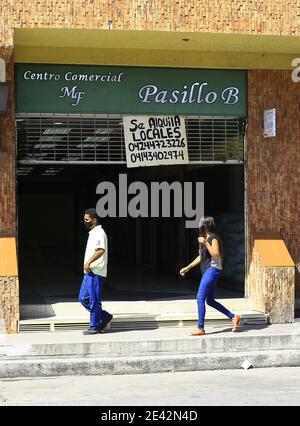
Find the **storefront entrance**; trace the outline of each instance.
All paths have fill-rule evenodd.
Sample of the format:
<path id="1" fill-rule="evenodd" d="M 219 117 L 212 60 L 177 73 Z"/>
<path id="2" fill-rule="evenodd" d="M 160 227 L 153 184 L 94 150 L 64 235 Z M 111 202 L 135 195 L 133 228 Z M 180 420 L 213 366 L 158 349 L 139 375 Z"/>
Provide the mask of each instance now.
<path id="1" fill-rule="evenodd" d="M 45 304 L 76 300 L 82 277 L 82 264 L 87 234 L 82 223 L 83 213 L 86 208 L 96 205 L 99 197 L 96 193 L 96 187 L 100 182 L 107 181 L 118 184 L 119 176 L 126 174 L 129 181 L 142 181 L 148 184 L 153 181 L 175 181 L 204 182 L 204 192 L 205 214 L 212 214 L 215 218 L 224 243 L 225 266 L 222 280 L 219 282 L 217 297 L 222 298 L 244 297 L 245 262 L 244 241 L 244 164 L 220 165 L 169 166 L 143 169 L 128 170 L 125 165 L 96 165 L 41 165 L 19 166 L 18 189 L 18 239 L 21 304 Z M 181 218 L 103 218 L 102 224 L 109 238 L 109 276 L 105 285 L 103 299 L 108 301 L 121 300 L 127 301 L 193 298 L 198 287 L 200 276 L 199 270 L 194 270 L 184 279 L 179 276 L 179 269 L 197 255 L 198 247 L 197 243 L 198 229 L 185 229 L 185 221 Z"/>
<path id="2" fill-rule="evenodd" d="M 155 182 L 177 183 L 183 187 L 185 182 L 191 182 L 189 198 L 193 203 L 199 194 L 198 182 L 204 184 L 203 214 L 215 217 L 219 233 L 223 239 L 225 260 L 223 276 L 219 283 L 217 298 L 243 298 L 245 285 L 245 207 L 244 139 L 246 116 L 246 75 L 244 71 L 219 70 L 167 69 L 128 67 L 75 66 L 36 64 L 18 64 L 16 68 L 17 99 L 18 207 L 18 242 L 21 306 L 52 306 L 64 302 L 76 303 L 82 276 L 82 264 L 87 234 L 82 223 L 85 209 L 96 206 L 99 198 L 96 188 L 100 182 L 109 182 L 117 187 L 121 175 L 129 182 L 141 182 L 148 188 Z M 192 271 L 184 278 L 179 276 L 179 269 L 198 255 L 198 227 L 186 227 L 186 216 L 171 214 L 135 216 L 117 214 L 103 218 L 102 224 L 109 238 L 109 275 L 105 284 L 103 301 L 127 301 L 194 300 L 200 277 L 199 269 Z M 127 117 L 176 117 L 177 121 L 183 122 L 185 147 L 184 161 L 130 166 L 128 155 L 128 131 L 125 127 Z M 162 155 L 161 147 L 155 146 L 154 153 Z M 49 309 L 48 315 L 57 315 Z"/>

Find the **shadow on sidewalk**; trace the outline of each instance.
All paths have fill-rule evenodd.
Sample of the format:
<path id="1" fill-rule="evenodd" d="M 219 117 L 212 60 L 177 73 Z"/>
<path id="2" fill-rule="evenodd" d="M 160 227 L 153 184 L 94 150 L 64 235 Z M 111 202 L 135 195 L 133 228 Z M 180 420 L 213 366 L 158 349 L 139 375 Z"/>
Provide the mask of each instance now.
<path id="1" fill-rule="evenodd" d="M 261 330 L 269 327 L 268 323 L 264 325 L 250 325 L 240 326 L 238 331 L 236 332 L 231 333 L 233 334 L 238 334 L 247 332 L 253 330 Z M 232 327 L 228 327 L 228 328 L 216 331 L 208 332 L 205 334 L 209 335 L 214 334 L 218 334 L 232 331 Z"/>

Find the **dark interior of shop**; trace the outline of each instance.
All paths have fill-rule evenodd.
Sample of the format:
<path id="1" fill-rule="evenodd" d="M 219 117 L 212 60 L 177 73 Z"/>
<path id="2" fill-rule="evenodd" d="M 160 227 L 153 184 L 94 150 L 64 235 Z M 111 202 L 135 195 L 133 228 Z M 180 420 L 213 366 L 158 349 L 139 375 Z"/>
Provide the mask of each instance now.
<path id="1" fill-rule="evenodd" d="M 220 165 L 163 166 L 147 168 L 127 169 L 125 165 L 39 165 L 18 167 L 18 249 L 21 303 L 41 303 L 46 296 L 57 297 L 57 301 L 66 298 L 77 298 L 82 276 L 83 257 L 88 234 L 83 225 L 83 215 L 86 208 L 95 207 L 100 196 L 96 194 L 96 188 L 99 183 L 105 181 L 114 182 L 118 188 L 119 173 L 128 173 L 128 181 L 142 181 L 148 184 L 152 181 L 177 181 L 204 182 L 204 210 L 206 215 L 215 216 L 217 229 L 223 240 L 224 258 L 224 266 L 223 275 L 218 284 L 217 296 L 222 298 L 223 290 L 233 297 L 244 297 L 244 265 L 245 261 L 244 242 L 244 164 Z M 107 234 L 109 243 L 109 262 L 108 275 L 103 292 L 103 300 L 154 300 L 167 297 L 176 298 L 193 297 L 196 293 L 201 276 L 199 269 L 195 269 L 183 278 L 179 276 L 179 269 L 197 256 L 198 244 L 198 229 L 186 229 L 184 218 L 142 218 L 102 218 L 101 223 Z"/>

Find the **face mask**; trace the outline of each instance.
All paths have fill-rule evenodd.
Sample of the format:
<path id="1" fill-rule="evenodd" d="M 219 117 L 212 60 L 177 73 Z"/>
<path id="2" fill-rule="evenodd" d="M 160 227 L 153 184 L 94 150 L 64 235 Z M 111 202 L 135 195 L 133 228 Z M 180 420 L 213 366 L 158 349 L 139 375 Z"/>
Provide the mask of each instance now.
<path id="1" fill-rule="evenodd" d="M 84 222 L 84 226 L 87 227 L 85 228 L 89 230 L 92 226 L 92 222 L 90 221 L 88 222 Z"/>

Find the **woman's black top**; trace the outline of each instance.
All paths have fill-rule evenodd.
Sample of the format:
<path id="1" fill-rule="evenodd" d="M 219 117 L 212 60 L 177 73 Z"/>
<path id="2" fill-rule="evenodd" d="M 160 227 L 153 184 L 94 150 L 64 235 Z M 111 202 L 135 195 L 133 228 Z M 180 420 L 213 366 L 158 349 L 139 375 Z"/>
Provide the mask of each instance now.
<path id="1" fill-rule="evenodd" d="M 212 259 L 211 255 L 205 244 L 201 244 L 201 259 L 200 266 L 202 274 L 210 267 L 214 267 L 220 270 L 222 269 L 222 263 L 221 259 Z M 210 236 L 206 239 L 211 246 L 213 239 L 217 238 L 214 236 Z"/>

